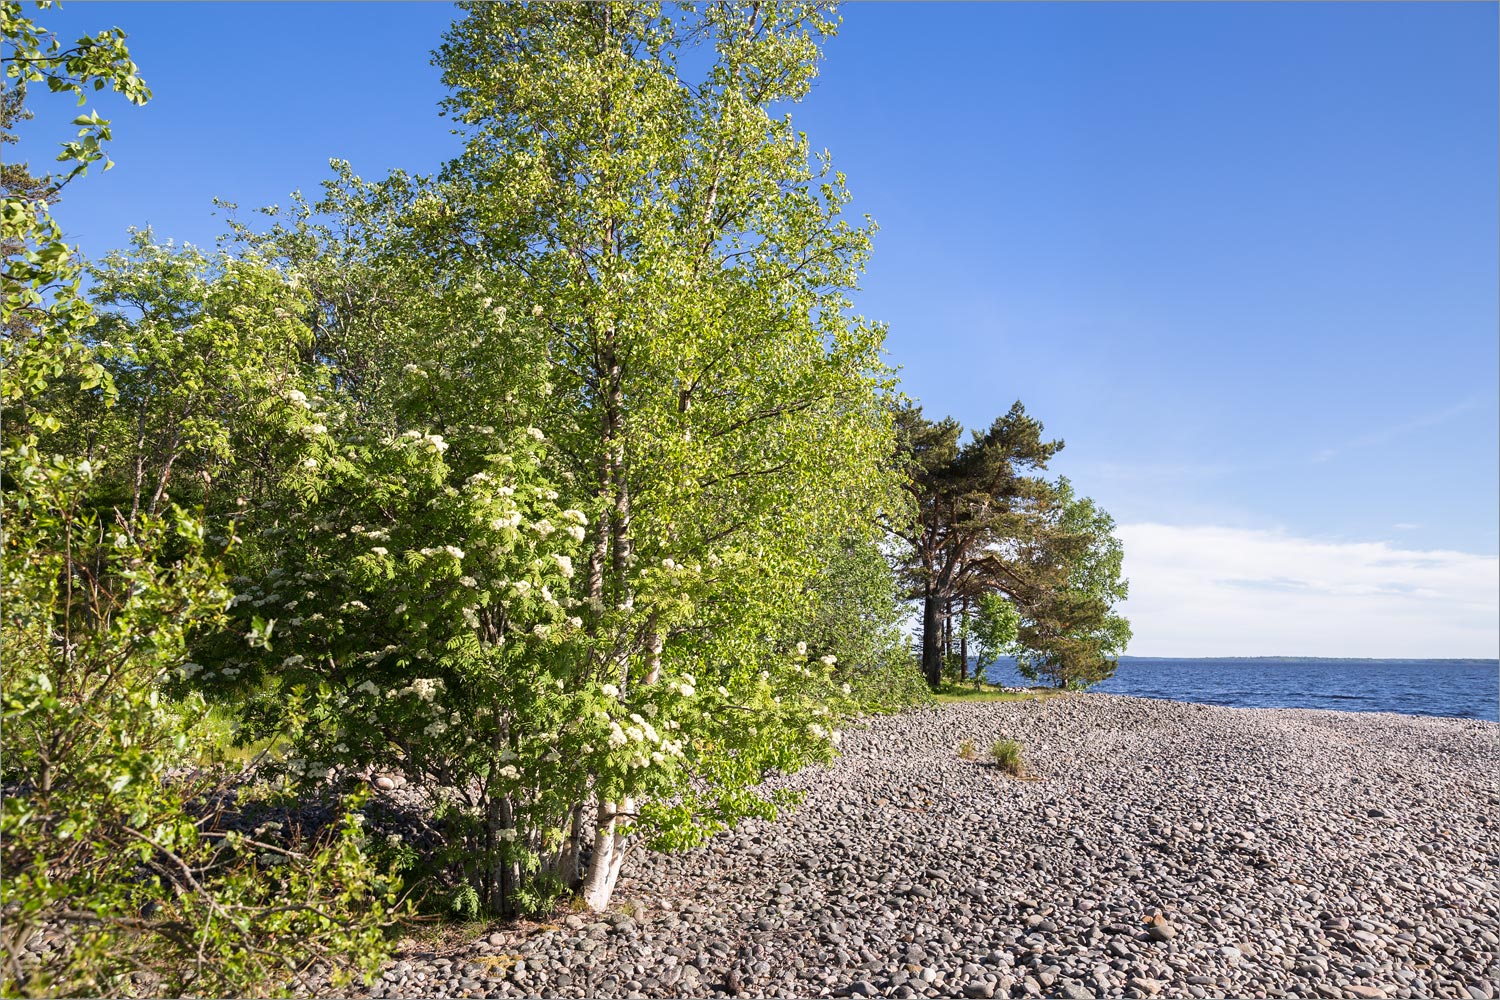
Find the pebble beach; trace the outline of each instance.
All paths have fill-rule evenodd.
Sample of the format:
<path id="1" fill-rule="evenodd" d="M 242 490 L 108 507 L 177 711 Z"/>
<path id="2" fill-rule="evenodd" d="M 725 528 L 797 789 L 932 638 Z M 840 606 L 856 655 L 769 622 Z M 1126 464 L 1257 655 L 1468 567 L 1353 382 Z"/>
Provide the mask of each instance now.
<path id="1" fill-rule="evenodd" d="M 848 732 L 837 763 L 774 780 L 806 793 L 800 808 L 775 823 L 749 822 L 686 854 L 632 856 L 609 915 L 571 914 L 550 923 L 499 926 L 471 939 L 411 945 L 369 993 L 378 997 L 628 996 L 1163 997 L 1451 997 L 1490 1000 L 1500 994 L 1500 726 L 1484 721 L 1295 709 L 1238 709 L 1089 693 L 1017 702 L 955 704 L 879 718 Z M 1026 750 L 1027 775 L 1016 779 L 984 759 L 987 748 L 1000 737 L 1018 740 Z M 966 739 L 980 751 L 972 761 L 957 752 Z"/>

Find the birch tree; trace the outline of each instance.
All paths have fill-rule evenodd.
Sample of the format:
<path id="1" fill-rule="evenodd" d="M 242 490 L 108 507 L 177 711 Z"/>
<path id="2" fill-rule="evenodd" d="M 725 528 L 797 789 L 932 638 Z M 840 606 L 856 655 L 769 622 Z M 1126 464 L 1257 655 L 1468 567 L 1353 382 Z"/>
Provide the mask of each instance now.
<path id="1" fill-rule="evenodd" d="M 852 315 L 849 298 L 868 255 L 872 225 L 845 221 L 845 181 L 790 123 L 783 110 L 807 93 L 835 20 L 816 5 L 721 4 L 683 8 L 613 4 L 467 5 L 437 54 L 465 151 L 436 177 L 363 182 L 342 166 L 317 205 L 298 204 L 265 234 L 238 234 L 313 297 L 311 363 L 330 369 L 305 413 L 307 454 L 290 455 L 283 498 L 246 516 L 242 562 L 241 630 L 278 621 L 274 650 L 218 657 L 212 679 L 254 699 L 250 733 L 292 723 L 303 774 L 374 764 L 404 771 L 458 823 L 465 855 L 448 866 L 455 907 L 514 913 L 574 891 L 594 910 L 605 908 L 633 847 L 688 848 L 744 816 L 772 817 L 788 798 L 755 789 L 764 775 L 830 759 L 851 693 L 817 627 L 820 577 L 832 548 L 874 546 L 882 517 L 898 507 L 882 328 Z"/>
<path id="2" fill-rule="evenodd" d="M 671 9 L 648 3 L 468 6 L 436 56 L 451 94 L 444 107 L 466 139 L 465 152 L 445 172 L 457 212 L 450 252 L 494 277 L 496 299 L 530 306 L 528 334 L 543 345 L 554 375 L 541 426 L 569 461 L 593 527 L 581 576 L 589 648 L 578 677 L 610 685 L 626 706 L 655 686 L 691 673 L 710 688 L 746 691 L 798 662 L 763 641 L 770 622 L 792 614 L 812 540 L 868 526 L 887 495 L 888 477 L 879 470 L 892 441 L 877 396 L 889 375 L 878 360 L 883 330 L 850 316 L 849 297 L 869 251 L 870 227 L 844 221 L 845 181 L 793 126 L 783 109 L 807 94 L 835 19 L 819 4 L 726 3 Z M 632 821 L 660 826 L 670 816 L 697 814 L 688 786 L 647 804 L 630 781 L 596 781 L 592 849 L 582 891 L 588 906 L 603 909 L 618 878 Z M 746 801 L 743 789 L 787 750 L 826 742 L 802 729 L 747 741 L 735 761 L 709 759 L 717 737 L 705 732 L 697 772 L 722 790 L 701 815 L 721 822 Z M 740 700 L 730 695 L 722 722 L 732 729 Z"/>

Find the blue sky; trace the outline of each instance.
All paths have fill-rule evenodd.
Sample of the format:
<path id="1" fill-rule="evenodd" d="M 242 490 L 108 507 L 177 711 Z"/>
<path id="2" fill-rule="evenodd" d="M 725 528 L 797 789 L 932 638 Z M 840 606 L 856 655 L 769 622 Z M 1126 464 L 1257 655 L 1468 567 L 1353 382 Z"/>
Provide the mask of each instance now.
<path id="1" fill-rule="evenodd" d="M 891 325 L 888 346 L 910 396 L 978 427 L 1019 399 L 1069 444 L 1055 465 L 1123 524 L 1139 654 L 1495 655 L 1500 647 L 1500 385 L 1500 257 L 1497 253 L 1497 7 L 1492 4 L 1351 4 L 850 4 L 814 92 L 793 117 L 848 175 L 857 205 L 882 226 L 858 309 Z M 90 255 L 123 243 L 126 226 L 152 224 L 161 236 L 209 244 L 222 227 L 209 202 L 215 195 L 251 208 L 315 186 L 337 155 L 368 176 L 395 166 L 431 171 L 457 147 L 434 108 L 443 91 L 426 57 L 453 13 L 445 4 L 177 5 L 90 3 L 42 16 L 71 35 L 119 23 L 156 97 L 145 110 L 100 102 L 116 123 L 115 170 L 74 185 L 57 214 Z"/>

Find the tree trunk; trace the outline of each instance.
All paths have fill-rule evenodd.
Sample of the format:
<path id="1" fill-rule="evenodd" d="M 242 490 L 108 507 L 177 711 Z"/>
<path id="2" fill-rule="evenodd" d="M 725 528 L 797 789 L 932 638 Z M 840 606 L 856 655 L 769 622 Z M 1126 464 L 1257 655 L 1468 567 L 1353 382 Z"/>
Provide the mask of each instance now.
<path id="1" fill-rule="evenodd" d="M 921 659 L 923 672 L 930 687 L 937 689 L 941 683 L 941 626 L 939 610 L 939 599 L 932 591 L 931 582 L 924 586 L 922 640 L 922 654 Z"/>
<path id="2" fill-rule="evenodd" d="M 570 814 L 567 837 L 563 846 L 557 870 L 560 882 L 571 890 L 577 890 L 581 884 L 580 869 L 580 851 L 583 828 L 582 815 L 583 803 L 573 805 Z"/>
<path id="3" fill-rule="evenodd" d="M 968 651 L 967 647 L 969 598 L 966 593 L 962 599 L 961 607 L 960 630 L 960 680 L 968 680 Z"/>
<path id="4" fill-rule="evenodd" d="M 635 803 L 629 798 L 624 798 L 617 804 L 601 797 L 598 801 L 598 811 L 595 822 L 595 836 L 594 849 L 582 891 L 583 901 L 594 912 L 606 911 L 617 882 L 625 854 L 626 836 L 620 827 L 619 814 L 633 812 Z"/>

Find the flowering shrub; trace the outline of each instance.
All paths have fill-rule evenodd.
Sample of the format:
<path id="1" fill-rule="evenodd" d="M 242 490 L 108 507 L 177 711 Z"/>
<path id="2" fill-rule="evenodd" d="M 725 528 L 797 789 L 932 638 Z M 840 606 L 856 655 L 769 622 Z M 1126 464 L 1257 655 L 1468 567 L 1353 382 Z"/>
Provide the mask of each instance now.
<path id="1" fill-rule="evenodd" d="M 0 808 L 0 995 L 247 995 L 283 990 L 318 962 L 338 958 L 347 972 L 370 972 L 386 953 L 382 934 L 396 887 L 373 871 L 351 821 L 318 843 L 267 839 L 224 828 L 206 806 L 217 777 L 196 767 L 211 748 L 201 727 L 203 699 L 169 697 L 169 682 L 182 663 L 187 632 L 217 620 L 229 595 L 198 520 L 166 500 L 140 512 L 114 504 L 122 471 L 107 434 L 85 435 L 84 420 L 111 416 L 117 389 L 101 361 L 95 315 L 79 293 L 81 270 L 46 207 L 58 188 L 104 157 L 110 122 L 92 112 L 75 120 L 80 136 L 62 145 L 67 175 L 30 179 L 23 165 L 7 164 L 0 234 L 6 252 L 0 301 L 0 476 L 0 583 L 5 599 L 0 624 L 0 698 L 5 746 L 0 762 L 3 804 Z M 106 86 L 139 104 L 149 96 L 116 28 L 64 45 L 6 0 L 0 6 L 8 78 L 3 122 L 9 142 L 27 82 L 79 96 Z M 47 958 L 27 957 L 25 947 L 39 938 Z"/>
<path id="2" fill-rule="evenodd" d="M 739 814 L 770 814 L 773 803 L 745 793 L 767 766 L 792 767 L 830 755 L 841 692 L 829 678 L 833 658 L 810 659 L 804 645 L 773 658 L 776 669 L 702 682 L 686 663 L 662 663 L 653 683 L 636 683 L 602 638 L 651 622 L 659 629 L 693 614 L 693 592 L 705 589 L 705 567 L 668 560 L 638 570 L 635 601 L 630 609 L 593 609 L 575 595 L 590 514 L 564 505 L 543 474 L 547 443 L 533 427 L 507 432 L 471 424 L 443 433 L 416 429 L 378 436 L 361 431 L 337 408 L 288 399 L 307 425 L 305 458 L 290 464 L 281 508 L 249 513 L 247 524 L 265 523 L 239 564 L 231 613 L 238 623 L 201 649 L 193 683 L 247 701 L 243 740 L 276 734 L 290 738 L 282 772 L 295 783 L 317 783 L 331 771 L 401 771 L 443 831 L 432 847 L 458 907 L 503 912 L 536 908 L 577 887 L 591 814 L 608 801 L 659 847 L 688 847 Z M 752 561 L 733 554 L 713 559 L 720 574 L 751 573 Z M 262 638 L 257 649 L 236 640 L 242 632 Z"/>
<path id="3" fill-rule="evenodd" d="M 130 980 L 153 993 L 241 994 L 276 987 L 331 954 L 346 956 L 345 969 L 371 972 L 386 952 L 381 930 L 394 906 L 395 886 L 373 870 L 353 827 L 315 844 L 262 844 L 217 824 L 205 798 L 217 788 L 217 775 L 192 767 L 214 750 L 200 725 L 202 696 L 168 697 L 170 682 L 183 668 L 185 634 L 218 618 L 229 595 L 197 521 L 173 506 L 161 517 L 94 511 L 95 464 L 41 453 L 34 443 L 7 442 L 3 548 L 0 569 L 5 598 L 3 696 L 5 747 L 0 842 L 6 967 L 0 975 L 0 991 L 116 994 Z M 60 935 L 61 944 L 44 968 L 21 964 L 22 945 L 41 933 Z M 262 870 L 255 858 L 269 849 L 280 860 L 275 871 Z"/>

